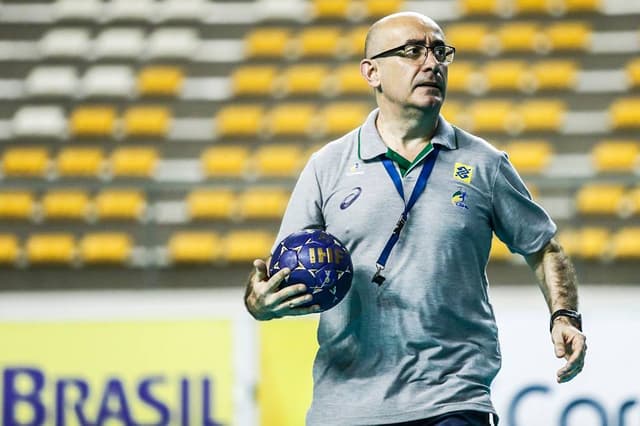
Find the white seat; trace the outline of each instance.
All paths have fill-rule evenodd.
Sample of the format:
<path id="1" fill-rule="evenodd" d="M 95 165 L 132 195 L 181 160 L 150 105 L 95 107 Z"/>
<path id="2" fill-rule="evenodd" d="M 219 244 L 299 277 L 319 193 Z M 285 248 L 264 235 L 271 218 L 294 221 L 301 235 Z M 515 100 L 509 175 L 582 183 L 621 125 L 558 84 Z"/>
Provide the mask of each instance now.
<path id="1" fill-rule="evenodd" d="M 130 96 L 133 92 L 135 88 L 135 78 L 132 70 L 128 66 L 122 65 L 101 65 L 95 66 L 88 69 L 82 79 L 81 86 L 81 93 L 85 96 L 102 96 L 125 97 Z"/>
<path id="2" fill-rule="evenodd" d="M 95 21 L 103 16 L 103 2 L 100 0 L 57 0 L 54 5 L 54 15 L 58 20 L 71 19 L 79 19 L 91 21 Z"/>
<path id="3" fill-rule="evenodd" d="M 66 96 L 71 97 L 77 94 L 78 90 L 79 81 L 77 73 L 74 67 L 66 66 L 41 66 L 31 70 L 25 80 L 25 89 L 27 94 L 31 96 Z"/>
<path id="4" fill-rule="evenodd" d="M 89 30 L 78 28 L 56 28 L 47 32 L 40 40 L 38 46 L 40 53 L 46 57 L 85 57 L 91 48 L 91 43 Z"/>
<path id="5" fill-rule="evenodd" d="M 208 11 L 208 2 L 204 0 L 164 0 L 159 6 L 158 14 L 160 20 L 199 20 L 206 16 Z"/>
<path id="6" fill-rule="evenodd" d="M 140 56 L 144 49 L 145 39 L 144 30 L 137 28 L 113 28 L 102 31 L 95 39 L 93 53 L 98 58 L 136 58 Z"/>
<path id="7" fill-rule="evenodd" d="M 12 123 L 14 136 L 28 136 L 51 137 L 61 138 L 65 136 L 67 121 L 65 117 L 63 108 L 58 106 L 26 106 L 19 109 L 14 115 Z"/>
<path id="8" fill-rule="evenodd" d="M 186 59 L 190 58 L 195 54 L 200 42 L 196 31 L 189 28 L 161 28 L 154 31 L 148 39 L 147 54 L 149 58 L 182 58 Z"/>
<path id="9" fill-rule="evenodd" d="M 155 0 L 111 0 L 107 5 L 107 17 L 111 20 L 131 20 L 154 21 L 157 4 Z"/>

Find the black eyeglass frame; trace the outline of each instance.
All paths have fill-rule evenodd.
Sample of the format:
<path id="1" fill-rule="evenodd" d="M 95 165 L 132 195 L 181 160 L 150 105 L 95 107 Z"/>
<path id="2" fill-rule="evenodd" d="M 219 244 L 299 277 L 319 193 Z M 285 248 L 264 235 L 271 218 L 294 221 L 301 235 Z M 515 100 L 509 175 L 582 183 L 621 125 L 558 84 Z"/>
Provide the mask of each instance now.
<path id="1" fill-rule="evenodd" d="M 399 53 L 404 51 L 407 47 L 412 46 L 418 46 L 426 48 L 427 56 L 430 49 L 433 53 L 433 49 L 438 47 L 442 47 L 446 49 L 450 49 L 451 54 L 455 57 L 456 48 L 452 46 L 444 44 L 439 44 L 432 46 L 428 46 L 424 44 L 411 42 L 386 50 L 375 55 L 369 58 L 370 60 L 387 57 L 393 56 L 406 57 Z M 449 64 L 453 62 L 453 58 L 449 61 L 445 61 L 441 62 L 436 58 L 436 62 L 443 64 Z M 445 57 L 450 55 L 446 54 Z"/>

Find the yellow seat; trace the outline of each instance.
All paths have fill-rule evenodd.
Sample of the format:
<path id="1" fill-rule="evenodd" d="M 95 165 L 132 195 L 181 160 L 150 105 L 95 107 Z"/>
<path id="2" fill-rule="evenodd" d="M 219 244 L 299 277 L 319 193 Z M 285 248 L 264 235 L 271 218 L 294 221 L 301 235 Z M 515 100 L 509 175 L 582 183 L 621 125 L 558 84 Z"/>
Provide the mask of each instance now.
<path id="1" fill-rule="evenodd" d="M 494 235 L 492 239 L 490 255 L 490 260 L 499 261 L 507 261 L 513 258 L 513 254 L 506 245 Z"/>
<path id="2" fill-rule="evenodd" d="M 477 68 L 477 65 L 468 61 L 456 61 L 455 63 L 449 66 L 448 74 L 447 89 L 448 92 L 467 92 L 470 88 L 473 74 Z"/>
<path id="3" fill-rule="evenodd" d="M 305 103 L 283 103 L 274 107 L 270 112 L 267 119 L 267 127 L 269 132 L 273 135 L 302 135 L 308 133 L 311 129 L 312 121 L 316 115 L 316 108 L 314 105 Z"/>
<path id="4" fill-rule="evenodd" d="M 531 140 L 529 141 L 512 141 L 505 149 L 509 156 L 510 160 L 516 169 L 522 173 L 540 173 L 546 168 L 550 161 L 552 154 L 551 143 L 541 140 Z"/>
<path id="5" fill-rule="evenodd" d="M 124 130 L 127 135 L 132 136 L 165 136 L 169 131 L 171 116 L 169 109 L 165 107 L 153 106 L 135 106 L 130 108 L 125 112 L 124 119 Z"/>
<path id="6" fill-rule="evenodd" d="M 82 220 L 86 218 L 89 211 L 90 204 L 88 194 L 81 190 L 51 190 L 44 195 L 41 200 L 42 212 L 45 218 L 50 219 L 75 219 Z"/>
<path id="7" fill-rule="evenodd" d="M 474 131 L 489 131 L 504 132 L 509 125 L 512 115 L 513 105 L 511 102 L 502 100 L 487 100 L 473 102 L 468 111 L 469 117 L 471 121 L 471 125 Z"/>
<path id="8" fill-rule="evenodd" d="M 89 264 L 123 264 L 130 258 L 133 248 L 133 243 L 129 234 L 118 232 L 96 232 L 87 234 L 80 240 L 79 247 L 80 256 L 83 262 Z"/>
<path id="9" fill-rule="evenodd" d="M 302 150 L 298 145 L 290 144 L 272 144 L 259 147 L 255 153 L 252 160 L 252 170 L 259 176 L 282 177 L 293 177 L 297 175 L 300 170 L 302 155 Z"/>
<path id="10" fill-rule="evenodd" d="M 350 1 L 323 0 L 312 0 L 313 17 L 322 19 L 325 18 L 343 18 L 347 17 L 349 11 Z"/>
<path id="11" fill-rule="evenodd" d="M 72 113 L 70 119 L 70 129 L 72 134 L 76 136 L 108 136 L 112 135 L 115 129 L 116 121 L 116 111 L 114 107 L 106 106 L 82 106 L 76 108 Z"/>
<path id="12" fill-rule="evenodd" d="M 548 0 L 514 0 L 515 9 L 518 15 L 523 14 L 543 14 L 548 12 Z"/>
<path id="13" fill-rule="evenodd" d="M 462 103 L 457 101 L 447 100 L 444 104 L 441 110 L 441 114 L 451 123 L 455 125 L 462 125 L 463 122 L 466 127 L 467 116 L 464 107 Z"/>
<path id="14" fill-rule="evenodd" d="M 328 66 L 321 64 L 301 64 L 291 66 L 285 69 L 281 77 L 279 78 L 275 88 L 275 96 L 282 96 L 288 94 L 320 94 L 323 90 L 323 83 L 329 74 L 329 70 Z"/>
<path id="15" fill-rule="evenodd" d="M 333 135 L 338 135 L 348 132 L 361 125 L 365 120 L 371 109 L 369 103 L 357 102 L 335 102 L 327 105 L 320 110 L 319 114 L 321 125 L 325 133 Z"/>
<path id="16" fill-rule="evenodd" d="M 202 188 L 191 191 L 188 196 L 186 201 L 188 213 L 191 219 L 231 219 L 235 214 L 235 206 L 236 198 L 235 194 L 232 190 L 224 188 L 220 189 L 208 189 Z"/>
<path id="17" fill-rule="evenodd" d="M 523 103 L 517 107 L 517 113 L 521 119 L 524 131 L 559 131 L 563 124 L 566 112 L 566 106 L 563 101 L 555 100 L 535 99 L 537 100 L 528 101 Z"/>
<path id="18" fill-rule="evenodd" d="M 234 70 L 231 76 L 231 83 L 233 92 L 235 96 L 250 95 L 271 95 L 274 82 L 278 74 L 278 67 L 269 65 L 248 65 L 241 66 Z"/>
<path id="19" fill-rule="evenodd" d="M 15 235 L 7 234 L 0 234 L 0 263 L 4 264 L 8 264 L 15 263 L 18 259 L 21 253 L 18 240 Z"/>
<path id="20" fill-rule="evenodd" d="M 278 188 L 255 187 L 248 189 L 239 196 L 238 201 L 238 209 L 239 217 L 243 219 L 280 219 L 284 213 L 289 199 L 290 193 L 286 190 Z"/>
<path id="21" fill-rule="evenodd" d="M 612 103 L 609 109 L 609 112 L 611 123 L 614 129 L 623 129 L 627 128 L 634 129 L 640 128 L 640 97 L 635 97 L 633 98 L 622 98 L 617 100 Z"/>
<path id="22" fill-rule="evenodd" d="M 556 237 L 558 241 L 562 247 L 564 252 L 569 256 L 573 257 L 578 255 L 579 250 L 581 246 L 580 236 L 580 232 L 578 230 L 571 228 L 564 228 L 558 232 Z"/>
<path id="23" fill-rule="evenodd" d="M 584 259 L 599 259 L 607 255 L 609 251 L 610 233 L 608 229 L 600 227 L 585 227 L 580 232 L 579 239 L 580 243 L 577 254 Z"/>
<path id="24" fill-rule="evenodd" d="M 517 60 L 501 60 L 489 62 L 483 69 L 483 73 L 489 90 L 518 90 L 522 88 L 525 74 L 528 67 L 525 61 Z"/>
<path id="25" fill-rule="evenodd" d="M 631 226 L 627 227 L 624 227 L 620 229 L 613 235 L 611 247 L 612 258 L 621 260 L 634 259 L 640 258 L 640 227 L 636 226 Z"/>
<path id="26" fill-rule="evenodd" d="M 598 172 L 610 172 L 625 173 L 633 171 L 638 164 L 640 149 L 638 142 L 634 141 L 614 140 L 605 140 L 595 145 L 592 151 L 592 161 L 595 167 Z"/>
<path id="27" fill-rule="evenodd" d="M 220 255 L 222 250 L 220 237 L 216 233 L 203 231 L 183 231 L 174 233 L 170 238 L 168 244 L 168 253 L 171 260 L 176 263 L 211 263 L 217 259 Z"/>
<path id="28" fill-rule="evenodd" d="M 543 31 L 543 35 L 540 40 L 539 48 L 544 51 L 549 50 L 557 51 L 576 50 L 585 50 L 590 46 L 591 40 L 591 28 L 589 24 L 585 22 L 562 21 L 548 26 Z"/>
<path id="29" fill-rule="evenodd" d="M 143 192 L 136 189 L 105 189 L 96 195 L 94 199 L 93 210 L 93 215 L 100 220 L 140 220 L 144 215 L 147 203 Z"/>
<path id="30" fill-rule="evenodd" d="M 485 51 L 490 40 L 490 31 L 487 24 L 477 23 L 457 23 L 448 25 L 446 29 L 447 38 L 447 42 L 462 52 L 466 51 L 471 52 L 480 52 Z M 469 1 L 473 4 L 473 0 Z"/>
<path id="31" fill-rule="evenodd" d="M 550 5 L 551 13 L 558 15 L 569 13 L 590 12 L 599 12 L 601 4 L 601 0 L 550 0 Z"/>
<path id="32" fill-rule="evenodd" d="M 176 96 L 181 89 L 184 79 L 184 73 L 179 67 L 169 66 L 148 66 L 141 70 L 137 79 L 137 84 L 138 92 L 142 95 L 163 95 Z"/>
<path id="33" fill-rule="evenodd" d="M 59 153 L 57 159 L 57 164 L 56 168 L 58 173 L 62 176 L 98 176 L 103 169 L 104 163 L 104 154 L 102 149 L 98 148 L 88 148 L 63 148 Z"/>
<path id="34" fill-rule="evenodd" d="M 205 175 L 209 177 L 241 177 L 245 172 L 247 163 L 249 156 L 249 152 L 247 148 L 239 146 L 217 146 L 206 149 L 201 156 L 201 162 Z"/>
<path id="35" fill-rule="evenodd" d="M 326 81 L 326 94 L 333 96 L 340 94 L 369 94 L 372 90 L 360 73 L 359 64 L 355 63 L 348 63 L 339 66 L 328 75 Z"/>
<path id="36" fill-rule="evenodd" d="M 340 53 L 339 49 L 341 40 L 341 27 L 325 26 L 319 27 L 309 27 L 302 30 L 298 33 L 293 43 L 292 55 L 304 57 L 332 57 Z"/>
<path id="37" fill-rule="evenodd" d="M 619 212 L 623 198 L 625 194 L 625 189 L 622 185 L 614 184 L 588 184 L 578 190 L 576 196 L 576 206 L 578 213 L 585 215 L 615 215 Z"/>
<path id="38" fill-rule="evenodd" d="M 514 23 L 507 23 L 500 26 L 495 33 L 500 50 L 507 52 L 518 51 L 533 51 L 536 46 L 536 40 L 538 39 L 540 30 L 539 26 L 535 23 L 525 22 L 516 22 Z"/>
<path id="39" fill-rule="evenodd" d="M 265 259 L 269 256 L 275 237 L 274 235 L 268 232 L 258 230 L 254 231 L 248 230 L 232 231 L 226 235 L 225 244 L 224 256 L 227 261 L 234 262 L 250 262 L 257 258 Z"/>
<path id="40" fill-rule="evenodd" d="M 467 16 L 472 15 L 493 15 L 497 13 L 499 9 L 499 4 L 498 0 L 458 0 L 458 4 L 463 14 Z"/>
<path id="41" fill-rule="evenodd" d="M 570 89 L 574 87 L 577 80 L 578 66 L 575 60 L 546 60 L 535 63 L 531 66 L 528 74 L 525 80 L 524 89 L 530 92 L 541 90 L 549 90 Z"/>
<path id="42" fill-rule="evenodd" d="M 637 59 L 632 60 L 627 64 L 626 69 L 627 78 L 630 83 L 632 87 L 640 87 L 640 58 L 635 58 Z"/>
<path id="43" fill-rule="evenodd" d="M 23 176 L 42 177 L 47 173 L 50 163 L 47 149 L 43 147 L 22 147 L 20 148 L 9 148 L 5 150 L 2 162 L 2 170 L 5 175 L 10 176 Z"/>
<path id="44" fill-rule="evenodd" d="M 157 150 L 149 147 L 135 147 L 121 147 L 114 150 L 111 156 L 110 163 L 112 174 L 117 177 L 150 177 L 154 172 L 158 159 L 158 154 Z"/>
<path id="45" fill-rule="evenodd" d="M 365 0 L 365 6 L 368 17 L 380 17 L 388 15 L 397 12 L 401 11 L 404 1 L 402 0 Z"/>
<path id="46" fill-rule="evenodd" d="M 216 133 L 221 136 L 254 136 L 258 134 L 262 127 L 263 118 L 265 111 L 263 107 L 259 105 L 250 104 L 246 105 L 232 105 L 223 107 L 215 114 L 215 120 Z"/>
<path id="47" fill-rule="evenodd" d="M 632 215 L 636 215 L 640 214 L 640 186 L 628 191 L 621 202 L 620 207 L 620 215 L 623 217 L 627 217 Z"/>
<path id="48" fill-rule="evenodd" d="M 33 264 L 49 263 L 56 264 L 69 264 L 74 260 L 76 253 L 74 236 L 67 233 L 43 233 L 30 235 L 26 241 L 25 248 L 28 261 Z"/>
<path id="49" fill-rule="evenodd" d="M 345 33 L 344 38 L 346 42 L 346 49 L 348 49 L 347 53 L 360 57 L 364 57 L 364 52 L 366 36 L 368 32 L 368 26 L 357 26 Z M 360 68 L 357 64 L 355 68 Z"/>
<path id="50" fill-rule="evenodd" d="M 34 197 L 31 192 L 19 190 L 17 191 L 5 191 L 0 192 L 0 219 L 28 219 L 33 215 L 35 206 Z"/>
<path id="51" fill-rule="evenodd" d="M 285 28 L 259 28 L 252 31 L 245 36 L 245 50 L 247 55 L 252 58 L 265 57 L 282 57 L 288 46 L 290 38 L 290 30 Z"/>

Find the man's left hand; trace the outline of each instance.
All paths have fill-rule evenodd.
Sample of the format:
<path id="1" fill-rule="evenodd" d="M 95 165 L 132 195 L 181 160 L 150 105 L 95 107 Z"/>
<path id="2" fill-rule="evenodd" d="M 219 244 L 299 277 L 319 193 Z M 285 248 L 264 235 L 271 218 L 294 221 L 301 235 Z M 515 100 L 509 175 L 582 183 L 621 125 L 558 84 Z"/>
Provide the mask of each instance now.
<path id="1" fill-rule="evenodd" d="M 587 348 L 586 341 L 586 336 L 572 324 L 563 318 L 558 318 L 554 323 L 551 335 L 556 357 L 561 358 L 565 358 L 567 362 L 557 373 L 557 379 L 558 383 L 564 383 L 569 381 L 582 371 Z"/>

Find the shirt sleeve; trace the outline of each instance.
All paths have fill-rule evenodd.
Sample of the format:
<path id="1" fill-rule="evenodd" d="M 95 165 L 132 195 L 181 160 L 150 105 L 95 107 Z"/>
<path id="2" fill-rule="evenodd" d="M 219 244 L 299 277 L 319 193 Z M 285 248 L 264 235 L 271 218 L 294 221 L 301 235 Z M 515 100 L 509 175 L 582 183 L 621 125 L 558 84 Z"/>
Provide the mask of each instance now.
<path id="1" fill-rule="evenodd" d="M 500 159 L 492 191 L 492 221 L 493 229 L 500 240 L 504 242 L 511 251 L 523 255 L 530 255 L 542 249 L 556 233 L 557 227 L 546 211 L 533 200 L 523 181 L 504 152 Z"/>
<path id="2" fill-rule="evenodd" d="M 325 229 L 325 223 L 322 211 L 322 197 L 321 188 L 315 165 L 315 153 L 304 168 L 299 177 L 290 198 L 275 241 L 271 251 L 273 253 L 280 241 L 290 234 L 303 229 L 314 228 Z"/>

